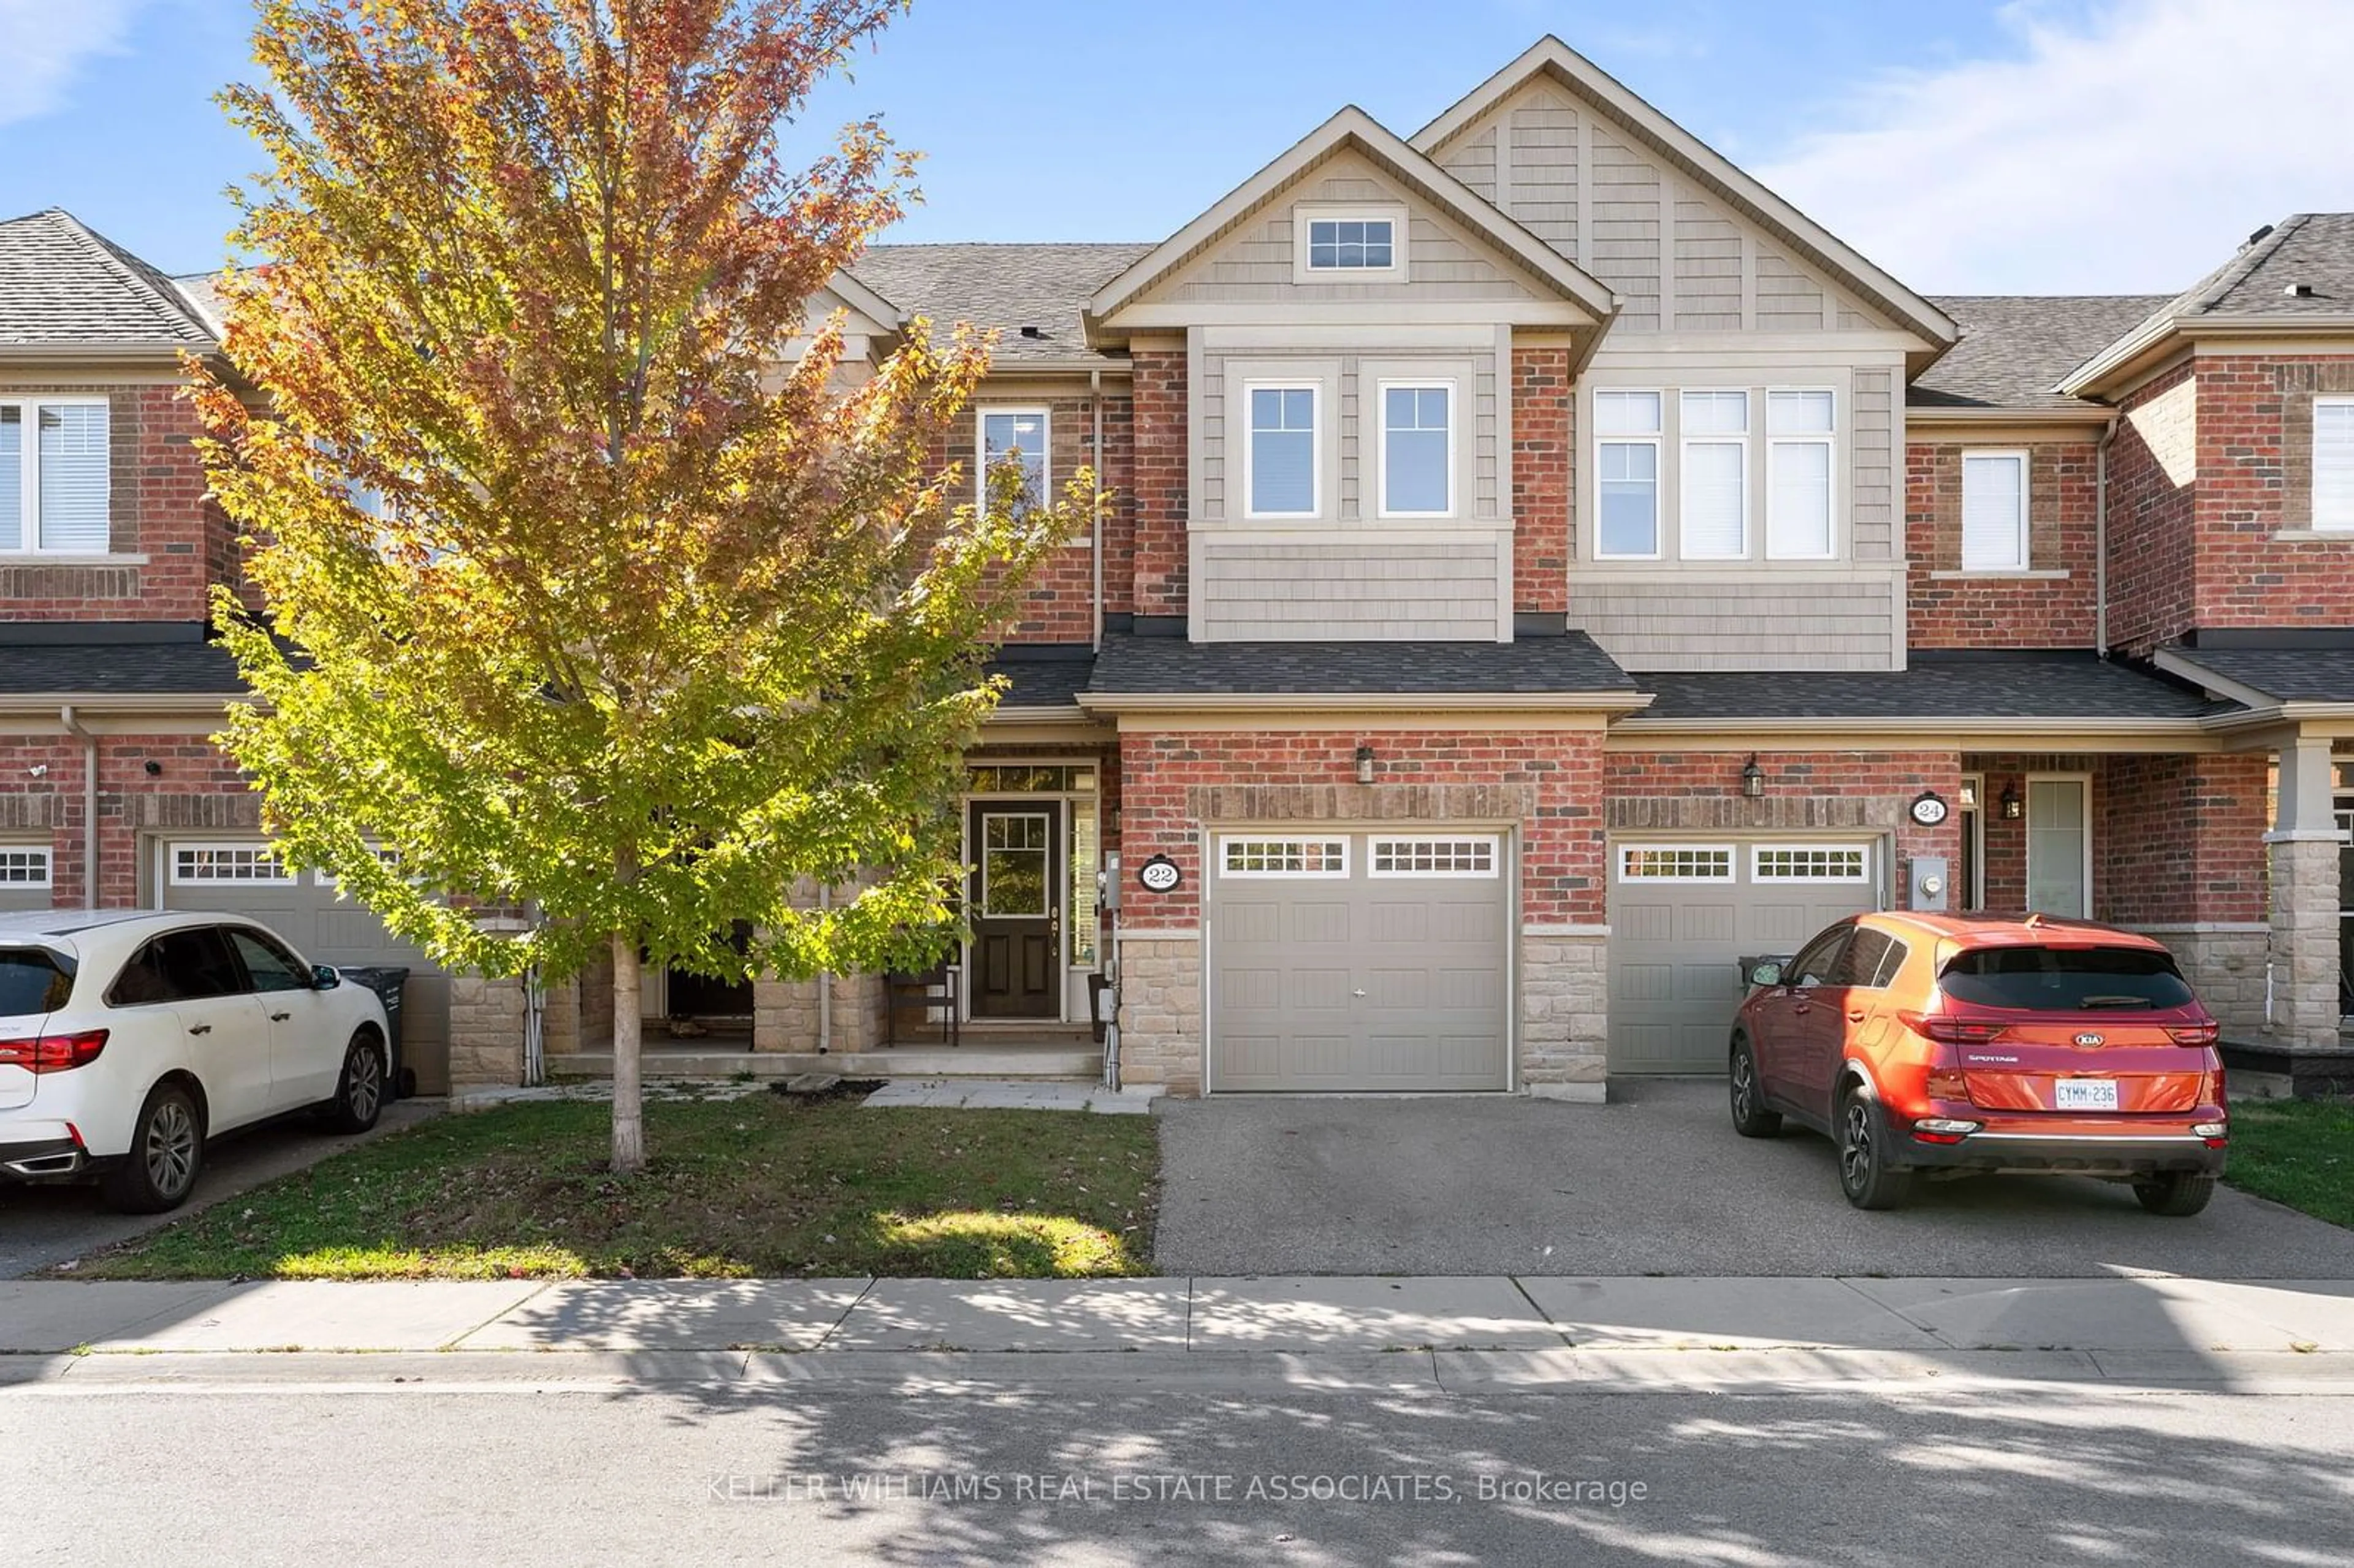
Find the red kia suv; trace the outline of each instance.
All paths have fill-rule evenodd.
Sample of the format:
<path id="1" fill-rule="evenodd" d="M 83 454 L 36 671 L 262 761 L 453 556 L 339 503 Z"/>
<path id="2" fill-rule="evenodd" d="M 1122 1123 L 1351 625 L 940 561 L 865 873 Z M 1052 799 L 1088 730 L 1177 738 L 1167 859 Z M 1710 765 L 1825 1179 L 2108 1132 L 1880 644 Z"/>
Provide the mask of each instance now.
<path id="1" fill-rule="evenodd" d="M 1757 962 L 1731 1034 L 1729 1061 L 1732 1121 L 1744 1137 L 1774 1137 L 1787 1118 L 1833 1138 L 1845 1196 L 1860 1209 L 1893 1209 L 1907 1198 L 1916 1177 L 1993 1172 L 2075 1173 L 2129 1182 L 2150 1213 L 2189 1216 L 2205 1208 L 2226 1158 L 2229 1128 L 2217 1027 L 2162 945 L 2146 937 L 2086 922 L 2031 916 L 1945 916 L 1889 912 L 1858 916 L 1825 930 L 1790 959 Z"/>

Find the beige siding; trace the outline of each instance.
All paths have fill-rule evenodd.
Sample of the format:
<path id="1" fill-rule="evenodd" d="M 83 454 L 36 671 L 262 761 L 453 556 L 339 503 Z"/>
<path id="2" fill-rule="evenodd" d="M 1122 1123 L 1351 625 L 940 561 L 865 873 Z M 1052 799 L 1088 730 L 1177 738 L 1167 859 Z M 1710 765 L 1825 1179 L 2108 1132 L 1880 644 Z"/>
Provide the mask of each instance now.
<path id="1" fill-rule="evenodd" d="M 1756 329 L 1768 333 L 1820 330 L 1826 326 L 1826 291 L 1818 281 L 1779 253 L 1762 249 L 1758 257 L 1756 282 Z"/>
<path id="2" fill-rule="evenodd" d="M 1680 331 L 1739 331 L 1744 324 L 1743 236 L 1729 215 L 1705 201 L 1684 196 L 1676 204 L 1674 270 L 1675 274 L 1673 327 Z"/>
<path id="3" fill-rule="evenodd" d="M 1899 666 L 1901 576 L 1887 571 L 1850 576 L 1820 574 L 1781 579 L 1770 572 L 1719 573 L 1689 569 L 1670 579 L 1617 580 L 1601 576 L 1572 580 L 1570 621 L 1585 630 L 1615 659 L 1629 670 L 1888 670 Z"/>
<path id="4" fill-rule="evenodd" d="M 1481 529 L 1446 543 L 1394 543 L 1360 532 L 1345 541 L 1268 543 L 1196 535 L 1193 542 L 1197 637 L 1211 641 L 1267 641 L 1410 639 L 1492 641 L 1498 637 L 1500 552 L 1509 548 L 1508 535 Z"/>
<path id="5" fill-rule="evenodd" d="M 1586 264 L 1589 270 L 1625 298 L 1618 324 L 1636 331 L 1656 330 L 1660 323 L 1659 313 L 1663 190 L 1659 168 L 1609 128 L 1592 122 L 1586 131 L 1593 187 L 1591 205 L 1593 230 Z"/>
<path id="6" fill-rule="evenodd" d="M 1541 86 L 1522 97 L 1508 111 L 1511 155 L 1509 186 L 1510 211 L 1522 224 L 1567 255 L 1576 253 L 1579 191 L 1578 110 L 1566 95 Z"/>
<path id="7" fill-rule="evenodd" d="M 1459 142 L 1442 162 L 1441 166 L 1484 199 L 1494 200 L 1498 170 L 1497 148 L 1498 133 L 1492 129 L 1483 134 Z"/>
<path id="8" fill-rule="evenodd" d="M 1893 375 L 1887 370 L 1862 369 L 1852 375 L 1850 427 L 1851 452 L 1849 507 L 1854 559 L 1861 562 L 1895 560 L 1900 555 L 1895 521 L 1897 471 Z"/>

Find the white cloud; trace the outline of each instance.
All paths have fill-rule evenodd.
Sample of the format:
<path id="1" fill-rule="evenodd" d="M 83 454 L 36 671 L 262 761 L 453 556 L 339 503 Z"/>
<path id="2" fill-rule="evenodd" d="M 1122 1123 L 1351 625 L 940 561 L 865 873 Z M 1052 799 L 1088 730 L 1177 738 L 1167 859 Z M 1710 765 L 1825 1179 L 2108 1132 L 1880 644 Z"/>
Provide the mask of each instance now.
<path id="1" fill-rule="evenodd" d="M 2020 45 L 2016 55 L 1890 75 L 1867 88 L 1841 126 L 1806 139 L 1755 170 L 1759 178 L 1914 288 L 1935 292 L 2179 292 L 2227 258 L 2248 233 L 2293 211 L 2354 209 L 2354 139 L 2348 136 L 2354 32 L 2345 0 L 2103 0 L 2063 17 L 2045 5 L 2013 5 L 2002 17 Z"/>
<path id="2" fill-rule="evenodd" d="M 114 51 L 141 0 L 0 0 L 0 61 L 5 63 L 5 87 L 0 90 L 0 124 L 34 119 L 65 106 L 68 92 L 82 63 L 90 57 Z"/>

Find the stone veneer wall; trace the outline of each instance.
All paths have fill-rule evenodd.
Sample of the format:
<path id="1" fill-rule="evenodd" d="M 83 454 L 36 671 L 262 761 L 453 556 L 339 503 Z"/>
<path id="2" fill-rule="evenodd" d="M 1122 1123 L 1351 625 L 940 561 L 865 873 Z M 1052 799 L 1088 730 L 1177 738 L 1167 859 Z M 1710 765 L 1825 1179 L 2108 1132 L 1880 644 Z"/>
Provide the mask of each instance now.
<path id="1" fill-rule="evenodd" d="M 1183 938 L 1123 937 L 1119 938 L 1119 1009 L 1121 1078 L 1125 1085 L 1159 1085 L 1174 1095 L 1196 1096 L 1203 1088 L 1203 943 L 1196 935 Z"/>
<path id="2" fill-rule="evenodd" d="M 2282 1043 L 2299 1048 L 2336 1048 L 2340 1043 L 2338 978 L 2339 945 L 2340 844 L 2334 835 L 2312 837 L 2276 835 L 2271 846 L 2272 915 L 2268 951 L 2273 983 L 2272 1036 Z"/>
<path id="3" fill-rule="evenodd" d="M 752 1045 L 756 1052 L 810 1053 L 819 1048 L 821 988 L 829 983 L 832 989 L 831 1051 L 839 1054 L 871 1051 L 881 1045 L 885 1033 L 883 1014 L 884 985 L 880 977 L 869 975 L 837 975 L 826 981 L 765 979 L 755 981 Z"/>
<path id="4" fill-rule="evenodd" d="M 1600 1102 L 1604 1099 L 1607 1063 L 1607 928 L 1546 930 L 1543 927 L 1522 938 L 1521 987 L 1522 1013 L 1516 1085 L 1534 1097 Z"/>
<path id="5" fill-rule="evenodd" d="M 451 1089 L 521 1084 L 523 1078 L 525 1004 L 524 982 L 514 978 L 487 980 L 479 976 L 460 974 L 450 977 L 450 1079 Z"/>
<path id="6" fill-rule="evenodd" d="M 2176 925 L 2136 924 L 2124 927 L 2158 938 L 2172 951 L 2185 976 L 2222 1027 L 2225 1039 L 2253 1040 L 2265 1029 L 2265 994 L 2270 928 L 2263 923 L 2192 923 Z"/>

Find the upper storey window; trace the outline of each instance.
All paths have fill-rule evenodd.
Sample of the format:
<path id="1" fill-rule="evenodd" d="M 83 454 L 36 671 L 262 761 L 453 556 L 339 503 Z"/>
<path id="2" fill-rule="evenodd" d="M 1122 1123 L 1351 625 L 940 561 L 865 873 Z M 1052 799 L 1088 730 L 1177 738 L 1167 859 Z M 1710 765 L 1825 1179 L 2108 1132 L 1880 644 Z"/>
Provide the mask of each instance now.
<path id="1" fill-rule="evenodd" d="M 1453 486 L 1454 451 L 1451 418 L 1454 387 L 1447 384 L 1413 385 L 1384 383 L 1382 387 L 1383 421 L 1379 511 L 1385 517 L 1449 516 L 1454 509 Z"/>
<path id="2" fill-rule="evenodd" d="M 103 398 L 46 399 L 0 402 L 0 552 L 48 552 L 101 555 L 110 549 L 110 408 Z"/>
<path id="3" fill-rule="evenodd" d="M 1296 282 L 1341 282 L 1394 283 L 1406 281 L 1406 217 L 1403 207 L 1383 206 L 1351 207 L 1304 204 L 1294 209 L 1294 274 Z"/>
<path id="4" fill-rule="evenodd" d="M 2028 567 L 2027 453 L 2023 451 L 1966 452 L 1963 461 L 1961 566 L 1965 571 L 2024 571 Z"/>
<path id="5" fill-rule="evenodd" d="M 980 411 L 981 463 L 978 479 L 981 501 L 985 506 L 988 475 L 1011 456 L 1018 457 L 1023 478 L 1023 500 L 1034 504 L 1047 495 L 1050 414 L 1045 408 L 991 408 Z"/>
<path id="6" fill-rule="evenodd" d="M 2317 529 L 2354 530 L 2354 397 L 2321 397 L 2315 399 L 2312 463 L 2313 503 L 2312 526 Z"/>
<path id="7" fill-rule="evenodd" d="M 1596 555 L 1606 558 L 1656 559 L 1660 556 L 1659 522 L 1659 466 L 1662 397 L 1659 392 L 1596 392 L 1595 417 L 1598 437 L 1599 514 Z"/>
<path id="8" fill-rule="evenodd" d="M 1249 435 L 1246 450 L 1247 511 L 1252 517 L 1311 517 L 1319 514 L 1319 446 L 1317 426 L 1320 388 L 1314 385 L 1251 384 L 1247 388 Z"/>
<path id="9" fill-rule="evenodd" d="M 1749 399 L 1746 391 L 1684 391 L 1680 401 L 1682 434 L 1681 534 L 1681 556 L 1693 559 L 1740 559 L 1747 555 L 1747 485 Z"/>
<path id="10" fill-rule="evenodd" d="M 1832 508 L 1833 394 L 1826 390 L 1768 391 L 1766 399 L 1767 469 L 1766 550 L 1769 557 L 1782 559 L 1827 559 L 1834 555 Z"/>

